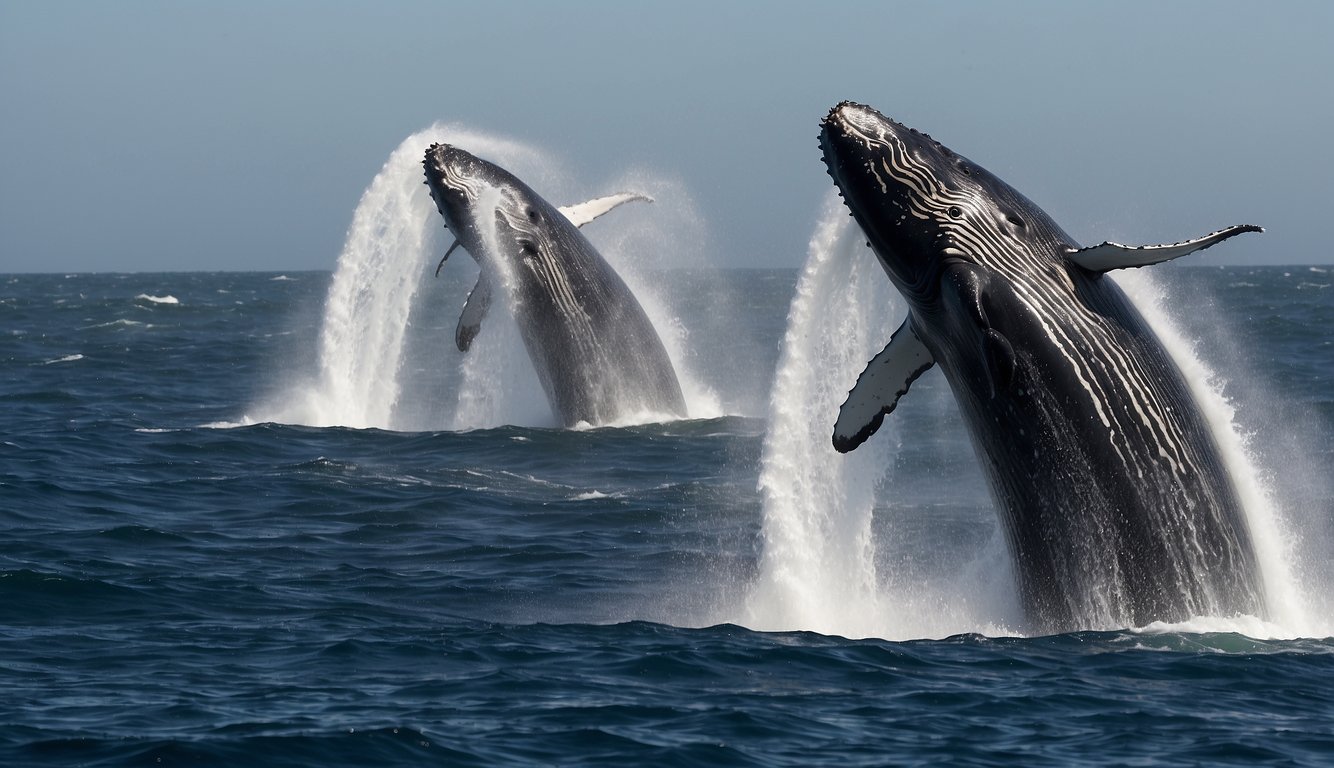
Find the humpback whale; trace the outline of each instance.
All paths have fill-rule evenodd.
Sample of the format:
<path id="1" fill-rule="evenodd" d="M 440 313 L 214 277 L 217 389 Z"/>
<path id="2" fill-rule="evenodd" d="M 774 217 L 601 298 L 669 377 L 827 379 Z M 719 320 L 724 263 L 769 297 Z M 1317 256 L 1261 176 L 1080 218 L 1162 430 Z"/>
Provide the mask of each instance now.
<path id="1" fill-rule="evenodd" d="M 507 295 L 528 353 L 556 418 L 567 427 L 578 423 L 603 424 L 644 412 L 686 416 L 686 409 L 676 373 L 659 336 L 634 295 L 578 228 L 629 200 L 649 200 L 643 195 L 623 193 L 557 209 L 508 171 L 455 146 L 435 143 L 424 153 L 425 181 L 447 228 L 456 236 L 440 264 L 460 245 L 477 260 L 481 272 L 459 318 L 455 339 L 458 350 L 466 352 L 480 328 L 497 286 Z"/>
<path id="2" fill-rule="evenodd" d="M 820 142 L 827 170 L 885 272 L 909 305 L 908 317 L 858 378 L 838 414 L 832 439 L 837 450 L 848 453 L 872 435 L 918 377 L 937 364 L 956 399 L 995 501 L 1028 623 L 1036 632 L 1137 626 L 1204 615 L 1263 615 L 1263 590 L 1244 513 L 1215 441 L 1184 377 L 1146 321 L 1106 272 L 1173 259 L 1260 227 L 1241 225 L 1175 244 L 1133 247 L 1109 242 L 1083 249 L 1039 207 L 979 165 L 867 106 L 843 101 L 823 119 Z"/>

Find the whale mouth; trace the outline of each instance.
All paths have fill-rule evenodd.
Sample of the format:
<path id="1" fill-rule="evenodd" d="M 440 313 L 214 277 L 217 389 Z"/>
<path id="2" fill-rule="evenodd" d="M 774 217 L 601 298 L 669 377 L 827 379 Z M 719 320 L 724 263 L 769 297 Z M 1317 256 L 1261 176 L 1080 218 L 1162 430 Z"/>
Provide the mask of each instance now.
<path id="1" fill-rule="evenodd" d="M 818 141 L 827 173 L 834 183 L 837 193 L 854 217 L 862 221 L 863 208 L 872 202 L 863 189 L 867 172 L 875 161 L 877 149 L 897 139 L 885 131 L 887 119 L 870 107 L 851 101 L 843 101 L 832 108 L 822 120 Z M 888 191 L 882 183 L 879 190 L 882 194 Z"/>
<path id="2" fill-rule="evenodd" d="M 439 276 L 446 262 L 455 250 L 462 247 L 475 257 L 476 251 L 468 246 L 474 242 L 476 235 L 473 208 L 486 182 L 484 162 L 467 151 L 449 144 L 434 143 L 426 151 L 422 160 L 426 186 L 446 229 L 454 235 L 454 239 L 435 268 L 435 276 Z"/>
<path id="3" fill-rule="evenodd" d="M 821 121 L 819 140 L 826 169 L 846 207 L 864 234 L 867 242 L 902 293 L 910 298 L 929 296 L 934 289 L 938 266 L 943 261 L 967 261 L 967 256 L 961 249 L 940 241 L 939 220 L 930 214 L 934 198 L 945 186 L 935 172 L 946 157 L 931 138 L 889 118 L 869 106 L 845 100 L 833 107 Z"/>
<path id="4" fill-rule="evenodd" d="M 482 169 L 482 162 L 470 153 L 452 145 L 435 142 L 426 150 L 423 160 L 425 183 L 440 215 L 444 220 L 446 228 L 457 232 L 463 216 L 477 196 L 477 189 Z"/>

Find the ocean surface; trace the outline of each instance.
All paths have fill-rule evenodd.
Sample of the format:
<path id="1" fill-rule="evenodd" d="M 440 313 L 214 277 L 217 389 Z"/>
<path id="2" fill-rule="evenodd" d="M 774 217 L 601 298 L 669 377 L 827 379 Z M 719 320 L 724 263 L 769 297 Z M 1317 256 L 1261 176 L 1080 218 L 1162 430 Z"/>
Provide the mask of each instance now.
<path id="1" fill-rule="evenodd" d="M 320 426 L 321 372 L 340 348 L 328 340 L 337 279 L 329 273 L 0 275 L 0 765 L 410 766 L 433 765 L 1328 765 L 1334 758 L 1334 620 L 1330 610 L 1334 456 L 1334 275 L 1321 268 L 1158 267 L 1150 299 L 1209 372 L 1274 532 L 1268 571 L 1286 580 L 1271 615 L 1029 637 L 1018 615 L 990 500 L 942 379 L 925 377 L 849 477 L 819 485 L 844 470 L 825 445 L 804 444 L 791 418 L 810 418 L 824 437 L 834 417 L 800 393 L 803 386 L 843 393 L 852 383 L 796 351 L 815 334 L 800 319 L 849 311 L 848 303 L 816 294 L 792 302 L 806 276 L 795 270 L 677 270 L 653 275 L 655 313 L 675 324 L 674 346 L 698 419 L 556 430 L 533 382 L 511 328 L 483 329 L 515 364 L 482 377 L 452 347 L 453 324 L 468 280 L 426 281 L 407 321 L 392 396 L 379 427 Z M 785 462 L 814 469 L 819 478 L 791 491 Z M 850 309 L 876 319 L 875 301 L 861 298 Z"/>

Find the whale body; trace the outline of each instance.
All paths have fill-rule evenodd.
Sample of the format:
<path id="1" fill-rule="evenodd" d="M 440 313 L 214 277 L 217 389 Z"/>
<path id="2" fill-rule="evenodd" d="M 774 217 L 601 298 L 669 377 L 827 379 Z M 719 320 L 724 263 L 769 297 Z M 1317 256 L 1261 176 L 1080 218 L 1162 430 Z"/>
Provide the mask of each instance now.
<path id="1" fill-rule="evenodd" d="M 605 424 L 649 414 L 684 417 L 687 410 L 673 365 L 653 325 L 629 288 L 578 228 L 626 201 L 649 199 L 637 194 L 618 194 L 563 208 L 554 207 L 510 172 L 457 147 L 439 143 L 428 148 L 424 161 L 426 181 L 441 216 L 457 239 L 444 256 L 461 246 L 477 260 L 481 272 L 460 316 L 455 339 L 458 349 L 468 351 L 498 289 L 508 298 L 529 356 L 556 418 L 564 425 Z"/>
<path id="2" fill-rule="evenodd" d="M 1260 227 L 1236 226 L 1180 244 L 1134 247 L 1110 243 L 1082 249 L 1042 209 L 976 163 L 863 105 L 844 101 L 822 123 L 820 142 L 829 174 L 887 274 L 910 306 L 907 319 L 860 376 L 839 413 L 832 438 L 838 451 L 848 452 L 871 436 L 920 374 L 937 364 L 951 388 L 985 471 L 1011 555 L 1027 620 L 1037 632 L 1138 626 L 1199 616 L 1263 615 L 1263 591 L 1243 510 L 1213 435 L 1181 372 L 1143 317 L 1106 272 L 1165 261 Z"/>

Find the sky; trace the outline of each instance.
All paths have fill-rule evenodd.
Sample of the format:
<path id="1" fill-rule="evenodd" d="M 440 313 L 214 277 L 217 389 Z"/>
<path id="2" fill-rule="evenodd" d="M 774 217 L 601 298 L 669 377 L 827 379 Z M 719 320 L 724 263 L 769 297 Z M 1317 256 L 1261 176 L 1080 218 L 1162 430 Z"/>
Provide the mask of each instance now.
<path id="1" fill-rule="evenodd" d="M 674 180 L 704 220 L 706 260 L 724 267 L 798 267 L 830 187 L 816 143 L 819 120 L 841 99 L 861 101 L 940 140 L 1017 187 L 1083 244 L 1170 242 L 1244 222 L 1268 229 L 1182 260 L 1192 264 L 1322 264 L 1334 261 L 1325 233 L 1334 200 L 1334 3 L 1326 2 L 763 2 L 297 2 L 0 0 L 0 272 L 333 269 L 359 196 L 401 141 L 438 120 L 527 143 L 549 153 L 591 190 L 636 168 Z"/>

